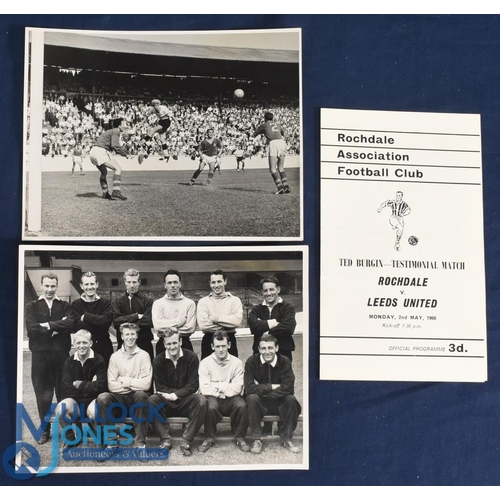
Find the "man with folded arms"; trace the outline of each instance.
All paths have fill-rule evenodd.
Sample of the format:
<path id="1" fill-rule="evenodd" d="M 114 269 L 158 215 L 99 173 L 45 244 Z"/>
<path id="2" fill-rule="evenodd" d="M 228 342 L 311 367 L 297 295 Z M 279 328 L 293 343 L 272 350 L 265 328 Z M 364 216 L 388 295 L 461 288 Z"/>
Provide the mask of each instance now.
<path id="1" fill-rule="evenodd" d="M 294 386 L 295 378 L 290 360 L 278 353 L 278 344 L 276 338 L 266 333 L 260 338 L 259 347 L 259 354 L 254 354 L 246 361 L 245 368 L 244 383 L 249 422 L 250 428 L 254 439 L 250 452 L 257 454 L 261 453 L 262 447 L 262 437 L 261 420 L 267 414 L 274 414 L 279 415 L 281 420 L 278 424 L 279 433 L 283 447 L 293 453 L 299 453 L 300 449 L 293 444 L 292 439 L 293 433 L 297 426 L 298 418 L 302 409 L 294 394 Z"/>
<path id="2" fill-rule="evenodd" d="M 42 294 L 38 299 L 31 302 L 26 306 L 25 315 L 26 326 L 32 359 L 31 364 L 31 376 L 41 425 L 51 406 L 55 391 L 57 401 L 61 401 L 61 383 L 63 366 L 68 357 L 71 346 L 70 332 L 72 332 L 73 322 L 70 316 L 70 307 L 69 303 L 58 298 L 56 294 L 58 286 L 58 276 L 51 272 L 42 273 L 41 282 Z M 43 444 L 50 440 L 50 425 L 47 425 L 38 443 Z"/>
<path id="3" fill-rule="evenodd" d="M 295 311 L 294 305 L 281 299 L 280 295 L 281 289 L 277 278 L 272 276 L 267 278 L 262 279 L 260 283 L 264 300 L 262 304 L 255 305 L 250 312 L 248 322 L 252 335 L 254 335 L 253 350 L 254 355 L 259 353 L 259 342 L 263 334 L 268 333 L 274 336 L 277 340 L 280 354 L 287 357 L 292 361 L 292 353 L 295 349 L 295 344 L 293 339 L 293 335 L 296 326 Z"/>

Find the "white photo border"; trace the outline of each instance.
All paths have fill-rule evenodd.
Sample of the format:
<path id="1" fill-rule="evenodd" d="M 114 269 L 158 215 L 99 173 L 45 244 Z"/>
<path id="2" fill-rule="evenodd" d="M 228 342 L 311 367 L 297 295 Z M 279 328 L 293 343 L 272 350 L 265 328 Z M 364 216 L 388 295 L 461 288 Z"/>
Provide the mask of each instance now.
<path id="1" fill-rule="evenodd" d="M 175 472 L 269 470 L 309 470 L 309 261 L 308 246 L 304 245 L 287 246 L 225 247 L 112 247 L 56 245 L 23 245 L 19 247 L 18 338 L 17 361 L 17 390 L 16 403 L 23 403 L 23 378 L 27 375 L 23 374 L 23 364 L 24 354 L 27 350 L 27 342 L 23 340 L 25 320 L 25 297 L 26 253 L 32 251 L 44 252 L 51 254 L 66 252 L 90 252 L 109 253 L 110 259 L 118 257 L 122 253 L 151 254 L 158 254 L 158 260 L 165 260 L 166 267 L 177 261 L 174 257 L 170 262 L 167 258 L 169 254 L 204 253 L 220 253 L 222 263 L 224 254 L 242 255 L 241 261 L 245 261 L 244 253 L 269 254 L 270 260 L 275 253 L 302 254 L 302 302 L 303 306 L 302 337 L 302 374 L 295 374 L 302 377 L 303 394 L 302 399 L 302 462 L 298 464 L 269 464 L 255 465 L 242 463 L 235 465 L 216 464 L 207 466 L 174 466 L 170 465 L 160 466 L 104 466 L 100 464 L 93 467 L 57 467 L 53 473 L 81 473 L 96 472 L 100 473 L 123 472 Z M 128 264 L 132 265 L 140 259 L 123 260 L 125 268 Z M 34 422 L 38 422 L 38 416 L 30 416 L 35 418 Z M 58 267 L 52 267 L 53 271 L 57 272 Z M 265 458 L 265 449 L 261 456 Z M 251 262 L 252 258 L 246 259 Z"/>
<path id="2" fill-rule="evenodd" d="M 118 241 L 221 241 L 256 241 L 260 242 L 275 241 L 295 241 L 299 242 L 304 240 L 304 157 L 303 116 L 302 33 L 301 27 L 293 28 L 226 30 L 164 31 L 139 31 L 83 30 L 27 27 L 25 31 L 25 54 L 23 139 L 22 222 L 22 238 L 23 242 L 53 241 Z M 53 236 L 40 234 L 42 222 L 42 188 L 41 173 L 42 103 L 34 101 L 30 96 L 34 87 L 43 97 L 43 54 L 44 48 L 31 43 L 32 36 L 41 37 L 46 33 L 60 33 L 99 36 L 127 36 L 131 37 L 143 35 L 152 36 L 214 36 L 253 35 L 257 38 L 266 33 L 297 33 L 298 40 L 299 122 L 300 153 L 298 157 L 300 206 L 297 223 L 299 227 L 299 234 L 287 236 L 233 236 L 229 234 L 224 236 L 172 235 L 159 235 L 151 236 L 131 235 L 121 236 L 111 235 Z M 35 195 L 31 203 L 28 182 L 28 163 L 31 156 L 30 149 L 40 151 L 33 157 L 38 158 L 40 173 L 29 179 Z M 36 138 L 34 142 L 28 141 L 28 133 L 30 137 Z M 32 204 L 39 209 L 31 209 Z M 271 177 L 268 182 L 273 183 Z"/>

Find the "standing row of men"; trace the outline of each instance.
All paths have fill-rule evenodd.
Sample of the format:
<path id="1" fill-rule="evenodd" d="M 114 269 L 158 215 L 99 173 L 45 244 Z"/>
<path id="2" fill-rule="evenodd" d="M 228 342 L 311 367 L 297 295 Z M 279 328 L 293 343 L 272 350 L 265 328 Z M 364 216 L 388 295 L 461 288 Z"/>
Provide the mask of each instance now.
<path id="1" fill-rule="evenodd" d="M 227 277 L 221 269 L 212 272 L 209 279 L 211 294 L 199 300 L 197 308 L 193 300 L 183 296 L 181 277 L 177 270 L 168 270 L 163 278 L 167 294 L 156 301 L 140 291 L 140 276 L 138 270 L 130 269 L 124 273 L 125 293 L 112 302 L 97 295 L 98 283 L 96 275 L 91 272 L 84 273 L 81 278 L 82 295 L 70 305 L 57 297 L 58 276 L 48 272 L 41 277 L 42 293 L 39 299 L 28 304 L 26 311 L 26 323 L 32 359 L 32 378 L 40 420 L 44 418 L 50 407 L 55 389 L 57 402 L 62 401 L 61 386 L 64 363 L 68 357 L 71 345 L 70 332 L 89 332 L 92 345 L 92 353 L 102 356 L 105 370 L 110 363 L 113 347 L 109 334 L 109 329 L 112 323 L 117 330 L 118 352 L 123 351 L 122 346 L 126 345 L 122 330 L 124 325 L 133 325 L 136 337 L 133 345 L 148 353 L 150 362 L 154 359 L 153 339 L 168 339 L 177 333 L 181 352 L 194 351 L 189 337 L 198 324 L 203 333 L 201 359 L 209 357 L 215 349 L 212 340 L 214 333 L 227 335 L 227 353 L 237 359 L 238 352 L 235 334 L 242 320 L 243 308 L 239 298 L 226 291 Z M 276 278 L 270 277 L 261 281 L 264 302 L 251 310 L 248 320 L 251 331 L 254 336 L 253 354 L 260 353 L 259 339 L 268 332 L 275 337 L 280 353 L 291 361 L 294 344 L 292 336 L 296 326 L 294 306 L 281 300 L 279 283 Z M 51 438 L 48 426 L 38 443 L 43 444 Z M 165 350 L 166 341 L 156 343 L 156 356 Z"/>

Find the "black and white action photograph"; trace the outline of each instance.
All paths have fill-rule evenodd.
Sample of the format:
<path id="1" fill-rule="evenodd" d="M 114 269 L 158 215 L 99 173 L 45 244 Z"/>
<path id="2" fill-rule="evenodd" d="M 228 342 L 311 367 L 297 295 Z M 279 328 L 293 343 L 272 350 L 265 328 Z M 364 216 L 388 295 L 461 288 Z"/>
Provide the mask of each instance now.
<path id="1" fill-rule="evenodd" d="M 301 29 L 171 32 L 117 32 L 26 28 L 23 195 L 23 240 L 134 239 L 210 239 L 301 240 L 303 236 L 302 218 Z"/>
<path id="2" fill-rule="evenodd" d="M 38 468 L 41 475 L 57 472 L 192 471 L 212 470 L 309 469 L 308 385 L 308 250 L 306 246 L 181 248 L 99 247 L 20 245 L 19 294 L 17 424 L 18 459 Z"/>

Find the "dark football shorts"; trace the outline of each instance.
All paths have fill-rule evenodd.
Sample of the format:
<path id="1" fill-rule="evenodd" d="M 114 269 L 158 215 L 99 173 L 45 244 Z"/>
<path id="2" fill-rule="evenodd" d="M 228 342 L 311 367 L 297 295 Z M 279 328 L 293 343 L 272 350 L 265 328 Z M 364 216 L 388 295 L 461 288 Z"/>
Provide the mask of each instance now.
<path id="1" fill-rule="evenodd" d="M 171 120 L 167 118 L 166 119 L 162 119 L 158 122 L 161 127 L 162 127 L 164 133 L 165 132 L 166 132 L 170 126 L 171 124 Z"/>

